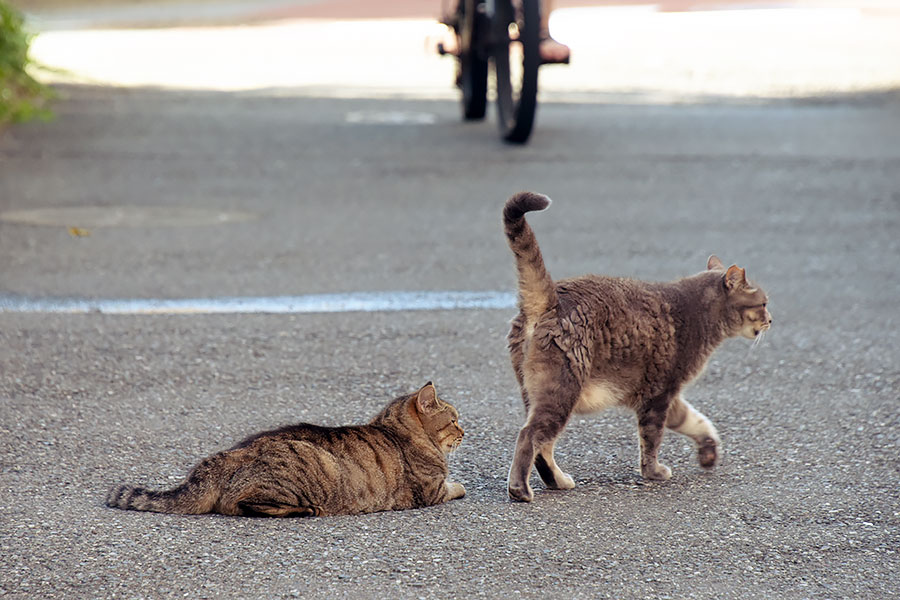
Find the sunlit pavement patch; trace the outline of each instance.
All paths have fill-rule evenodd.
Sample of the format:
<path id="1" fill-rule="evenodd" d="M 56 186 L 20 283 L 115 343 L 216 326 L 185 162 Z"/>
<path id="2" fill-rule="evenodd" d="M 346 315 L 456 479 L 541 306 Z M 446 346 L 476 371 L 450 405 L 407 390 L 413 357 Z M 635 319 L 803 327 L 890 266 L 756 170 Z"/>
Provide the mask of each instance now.
<path id="1" fill-rule="evenodd" d="M 246 221 L 255 219 L 256 215 L 245 212 L 185 207 L 145 206 L 84 206 L 80 207 L 54 207 L 0 212 L 0 221 L 22 224 L 73 227 L 171 227 L 212 225 Z"/>
<path id="2" fill-rule="evenodd" d="M 698 10 L 686 12 L 663 12 L 652 1 L 640 6 L 563 7 L 553 11 L 551 26 L 555 38 L 573 47 L 572 65 L 541 70 L 541 94 L 555 100 L 607 103 L 611 94 L 624 94 L 628 101 L 685 102 L 708 96 L 785 98 L 890 89 L 900 84 L 900 35 L 900 14 L 893 8 L 876 11 L 825 1 L 815 7 L 777 1 L 766 6 L 753 3 L 754 10 Z M 227 91 L 274 90 L 285 96 L 344 98 L 420 98 L 457 100 L 456 61 L 438 55 L 431 41 L 447 33 L 433 18 L 347 20 L 307 19 L 285 20 L 251 26 L 45 31 L 30 46 L 31 59 L 52 69 L 37 72 L 44 81 Z M 895 6 L 894 0 L 873 0 L 876 5 Z M 298 57 L 313 57 L 298 68 Z M 745 4 L 738 0 L 729 9 Z"/>
<path id="3" fill-rule="evenodd" d="M 77 314 L 95 313 L 128 315 L 167 314 L 231 314 L 242 313 L 277 314 L 414 311 L 472 309 L 510 309 L 516 306 L 516 297 L 512 292 L 430 291 L 410 292 L 398 291 L 394 292 L 370 292 L 289 296 L 200 298 L 188 299 L 94 299 L 72 298 L 32 298 L 21 296 L 0 294 L 0 313 L 54 313 Z"/>

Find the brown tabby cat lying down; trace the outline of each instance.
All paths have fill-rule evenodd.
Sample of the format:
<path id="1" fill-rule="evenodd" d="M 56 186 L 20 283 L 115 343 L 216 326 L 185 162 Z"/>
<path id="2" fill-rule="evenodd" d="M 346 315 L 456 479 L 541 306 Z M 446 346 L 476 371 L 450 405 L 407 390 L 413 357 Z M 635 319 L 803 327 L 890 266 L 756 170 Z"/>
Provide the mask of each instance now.
<path id="1" fill-rule="evenodd" d="M 415 393 L 395 399 L 367 425 L 334 427 L 299 424 L 253 435 L 229 450 L 215 454 L 198 463 L 179 487 L 168 491 L 152 491 L 128 485 L 115 486 L 107 496 L 106 505 L 123 509 L 186 514 L 217 513 L 229 515 L 287 517 L 353 514 L 424 507 L 463 497 L 466 493 L 462 485 L 448 480 L 447 455 L 459 445 L 463 436 L 456 408 L 437 397 L 434 386 L 430 382 Z"/>
<path id="2" fill-rule="evenodd" d="M 513 501 L 531 501 L 534 495 L 528 482 L 533 464 L 548 489 L 571 489 L 575 485 L 572 477 L 560 470 L 553 458 L 554 445 L 572 413 L 590 413 L 618 404 L 636 411 L 640 441 L 640 469 L 644 478 L 666 481 L 671 475 L 670 469 L 656 458 L 665 427 L 690 437 L 697 443 L 699 463 L 711 468 L 717 460 L 719 437 L 713 424 L 681 397 L 682 387 L 700 374 L 713 350 L 728 337 L 756 338 L 772 324 L 765 293 L 746 279 L 744 270 L 734 265 L 726 269 L 718 257 L 710 256 L 705 272 L 670 283 L 647 283 L 630 279 L 590 275 L 554 282 L 547 272 L 535 237 L 523 214 L 544 209 L 551 203 L 548 197 L 524 191 L 508 199 L 504 209 L 505 232 L 517 262 L 520 312 L 512 323 L 508 338 L 511 358 L 528 417 L 519 434 L 508 479 L 508 494 Z"/>

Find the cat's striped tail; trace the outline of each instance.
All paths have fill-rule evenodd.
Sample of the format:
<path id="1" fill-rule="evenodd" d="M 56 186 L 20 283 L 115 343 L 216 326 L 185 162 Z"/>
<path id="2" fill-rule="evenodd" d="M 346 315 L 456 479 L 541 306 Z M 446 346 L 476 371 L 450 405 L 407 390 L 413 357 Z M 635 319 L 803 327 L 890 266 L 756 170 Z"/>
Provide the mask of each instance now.
<path id="1" fill-rule="evenodd" d="M 557 306 L 558 298 L 555 285 L 546 269 L 541 252 L 533 231 L 524 218 L 526 212 L 545 210 L 551 203 L 550 197 L 532 192 L 519 192 L 511 197 L 506 203 L 503 211 L 504 229 L 510 247 L 515 256 L 518 273 L 519 306 L 527 321 L 532 322 L 545 312 Z"/>
<path id="2" fill-rule="evenodd" d="M 187 483 L 173 489 L 165 491 L 156 491 L 125 484 L 113 487 L 106 496 L 106 506 L 127 510 L 131 510 L 181 514 L 201 514 L 210 512 L 215 503 L 215 499 L 205 501 L 204 494 L 198 494 L 196 490 L 189 489 Z"/>
<path id="3" fill-rule="evenodd" d="M 217 478 L 211 475 L 219 464 L 215 455 L 202 461 L 194 468 L 183 483 L 174 489 L 162 491 L 149 490 L 141 487 L 124 484 L 115 486 L 107 493 L 106 506 L 119 509 L 181 514 L 202 514 L 212 512 L 222 493 Z"/>

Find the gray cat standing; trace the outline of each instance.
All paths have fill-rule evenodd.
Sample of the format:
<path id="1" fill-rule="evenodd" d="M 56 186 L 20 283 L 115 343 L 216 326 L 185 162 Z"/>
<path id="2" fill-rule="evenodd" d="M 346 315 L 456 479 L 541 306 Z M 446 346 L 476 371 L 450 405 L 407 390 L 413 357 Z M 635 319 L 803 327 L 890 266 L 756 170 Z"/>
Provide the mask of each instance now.
<path id="1" fill-rule="evenodd" d="M 670 469 L 658 461 L 658 452 L 665 427 L 688 436 L 697 444 L 700 465 L 711 468 L 716 462 L 720 440 L 713 423 L 682 398 L 681 389 L 701 373 L 714 349 L 728 337 L 756 338 L 772 325 L 765 292 L 748 281 L 743 270 L 735 265 L 726 269 L 718 257 L 710 256 L 705 272 L 670 283 L 649 283 L 631 279 L 589 275 L 554 282 L 548 274 L 533 231 L 523 216 L 528 212 L 546 209 L 551 202 L 546 196 L 524 191 L 508 199 L 503 212 L 505 234 L 517 262 L 519 313 L 512 322 L 508 338 L 511 359 L 526 410 L 526 421 L 518 436 L 508 479 L 508 494 L 513 501 L 532 501 L 533 495 L 529 480 L 533 465 L 548 489 L 572 489 L 575 481 L 558 467 L 553 456 L 554 445 L 571 415 L 595 412 L 616 405 L 630 408 L 637 414 L 642 477 L 664 481 L 672 475 Z"/>

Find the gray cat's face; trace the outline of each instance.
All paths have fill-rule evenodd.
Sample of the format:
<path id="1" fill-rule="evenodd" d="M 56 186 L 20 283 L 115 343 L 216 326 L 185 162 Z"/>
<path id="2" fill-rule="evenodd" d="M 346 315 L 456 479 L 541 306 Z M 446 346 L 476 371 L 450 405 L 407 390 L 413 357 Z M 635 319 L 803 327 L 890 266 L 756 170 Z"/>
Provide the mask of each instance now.
<path id="1" fill-rule="evenodd" d="M 764 291 L 747 280 L 744 269 L 734 265 L 726 269 L 721 261 L 714 255 L 708 259 L 708 269 L 714 271 L 725 271 L 723 282 L 727 293 L 729 310 L 732 311 L 727 321 L 735 326 L 732 335 L 738 335 L 750 339 L 759 339 L 760 335 L 771 327 L 772 317 L 767 308 L 768 297 Z"/>
<path id="2" fill-rule="evenodd" d="M 767 298 L 764 292 L 756 288 L 753 294 L 748 294 L 748 298 L 744 299 L 745 305 L 740 308 L 742 323 L 740 335 L 749 339 L 756 339 L 761 334 L 770 328 L 772 321 L 771 315 L 767 309 Z"/>
<path id="3" fill-rule="evenodd" d="M 735 334 L 750 339 L 758 339 L 761 334 L 770 328 L 773 319 L 767 308 L 768 299 L 766 293 L 760 288 L 752 284 L 745 277 L 741 268 L 738 276 L 737 272 L 729 283 L 729 276 L 731 269 L 726 275 L 726 286 L 729 296 L 729 304 L 737 314 L 735 321 L 740 323 L 739 330 Z"/>

